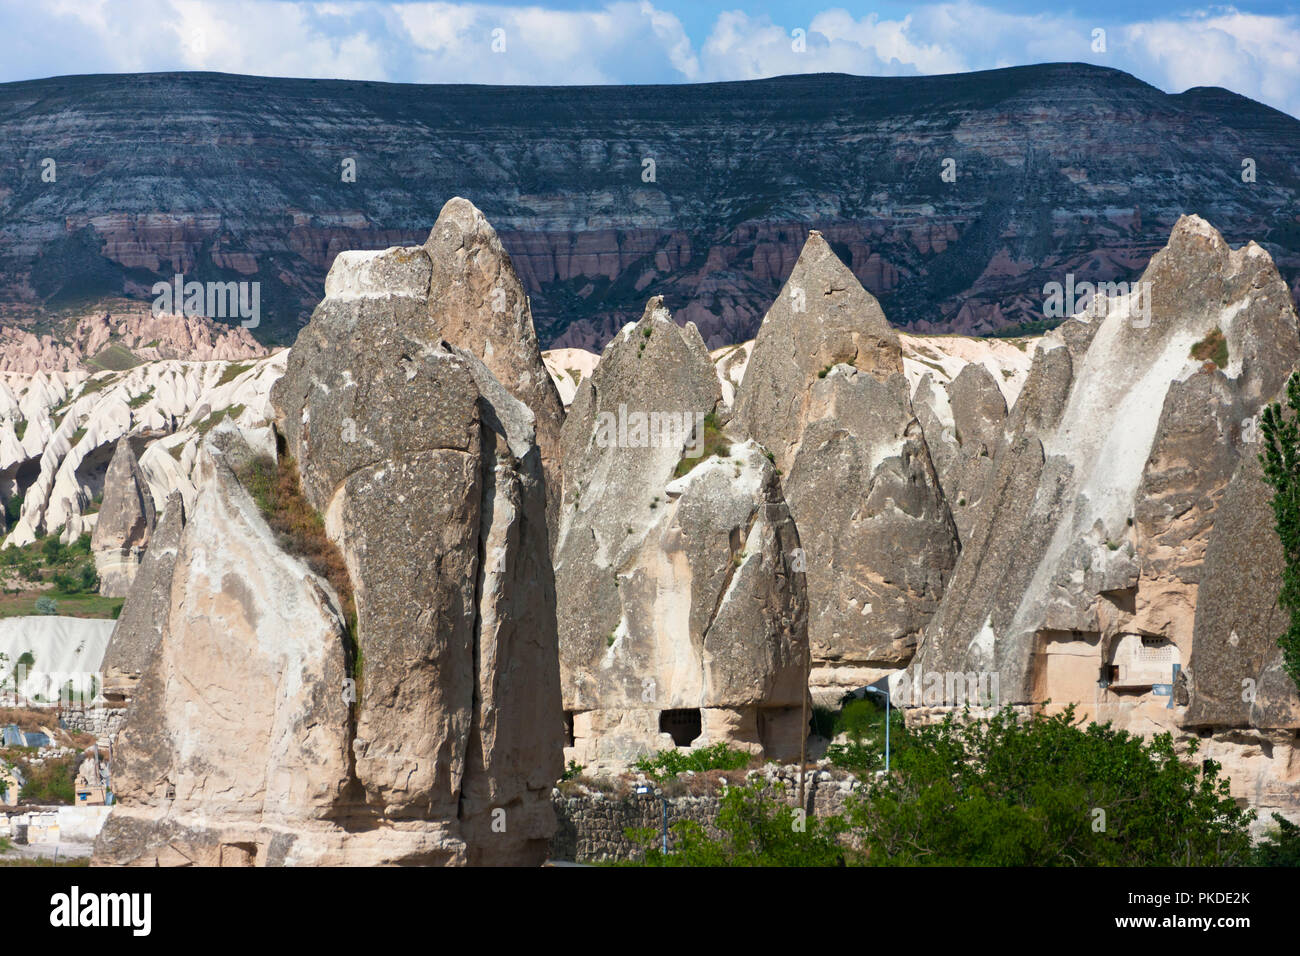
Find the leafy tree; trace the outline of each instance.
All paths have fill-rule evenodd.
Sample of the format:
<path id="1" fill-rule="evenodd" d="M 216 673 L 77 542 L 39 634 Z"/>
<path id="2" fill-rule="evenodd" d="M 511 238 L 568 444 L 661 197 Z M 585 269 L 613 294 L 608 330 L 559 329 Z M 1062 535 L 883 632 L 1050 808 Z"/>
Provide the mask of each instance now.
<path id="1" fill-rule="evenodd" d="M 909 745 L 899 750 L 890 776 L 876 780 L 849 816 L 872 865 L 1068 866 L 1073 865 L 1233 865 L 1248 862 L 1250 855 L 1249 825 L 1255 812 L 1239 809 L 1213 760 L 1195 766 L 1179 760 L 1169 733 L 1147 741 L 1106 725 L 1076 723 L 1072 706 L 1063 713 L 1020 720 L 1009 707 L 988 719 L 947 717 L 942 723 L 910 731 Z"/>
<path id="2" fill-rule="evenodd" d="M 47 566 L 53 566 L 61 562 L 64 557 L 65 550 L 64 546 L 57 536 L 49 536 L 42 542 L 41 549 L 43 555 Z"/>
<path id="3" fill-rule="evenodd" d="M 884 768 L 885 708 L 870 697 L 855 698 L 850 694 L 844 698 L 840 712 L 834 717 L 831 737 L 844 732 L 848 743 L 832 743 L 827 750 L 827 757 L 834 766 L 865 776 Z M 891 757 L 908 744 L 904 718 L 898 708 L 890 708 L 890 737 Z"/>
<path id="4" fill-rule="evenodd" d="M 7 520 L 7 524 L 11 527 L 19 519 L 24 498 L 23 494 L 16 494 L 11 496 L 5 504 L 5 515 Z"/>
<path id="5" fill-rule="evenodd" d="M 59 571 L 52 576 L 52 580 L 56 587 L 65 594 L 75 594 L 96 591 L 99 584 L 99 579 L 93 562 L 86 561 L 67 571 Z"/>
<path id="6" fill-rule="evenodd" d="M 1256 865 L 1275 867 L 1300 867 L 1300 826 L 1287 820 L 1278 813 L 1271 814 L 1275 825 L 1260 843 L 1254 848 L 1254 861 Z"/>
<path id="7" fill-rule="evenodd" d="M 1259 423 L 1265 446 L 1260 456 L 1265 480 L 1274 490 L 1272 502 L 1276 530 L 1283 548 L 1285 564 L 1278 604 L 1290 613 L 1290 623 L 1286 633 L 1277 641 L 1283 652 L 1283 668 L 1300 690 L 1300 425 L 1296 422 L 1300 412 L 1300 375 L 1293 373 L 1287 383 L 1287 405 L 1292 414 L 1285 415 L 1280 403 L 1271 403 L 1262 412 Z"/>

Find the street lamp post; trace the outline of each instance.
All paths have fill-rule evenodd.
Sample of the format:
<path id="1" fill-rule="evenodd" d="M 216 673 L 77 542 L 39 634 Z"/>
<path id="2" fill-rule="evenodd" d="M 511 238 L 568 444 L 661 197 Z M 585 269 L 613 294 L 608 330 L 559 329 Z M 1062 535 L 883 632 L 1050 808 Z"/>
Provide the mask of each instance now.
<path id="1" fill-rule="evenodd" d="M 885 730 L 884 773 L 888 774 L 890 766 L 890 728 L 892 703 L 888 685 L 888 677 L 886 676 L 865 688 L 866 692 L 884 696 L 886 704 L 885 713 Z"/>

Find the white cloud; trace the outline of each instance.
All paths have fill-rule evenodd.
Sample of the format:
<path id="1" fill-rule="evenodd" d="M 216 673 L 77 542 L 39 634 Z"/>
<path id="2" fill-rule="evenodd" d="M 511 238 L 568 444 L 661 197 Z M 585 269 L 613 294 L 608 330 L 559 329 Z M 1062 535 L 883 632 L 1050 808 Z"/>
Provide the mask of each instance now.
<path id="1" fill-rule="evenodd" d="M 1149 63 L 1153 73 L 1164 81 L 1153 81 L 1176 92 L 1194 86 L 1222 86 L 1300 116 L 1300 18 L 1252 15 L 1227 8 L 1216 14 L 1134 24 L 1124 29 L 1123 40 L 1133 63 Z"/>
<path id="2" fill-rule="evenodd" d="M 899 20 L 882 19 L 875 12 L 857 19 L 843 9 L 828 9 L 813 16 L 806 24 L 774 24 L 770 19 L 733 11 L 720 14 L 701 50 L 701 74 L 709 79 L 745 79 L 793 73 L 838 72 L 877 75 L 949 73 L 1045 62 L 1078 61 L 1119 68 L 1172 93 L 1200 85 L 1218 85 L 1300 116 L 1300 18 L 1244 14 L 1228 6 L 1202 14 L 1115 25 L 1072 14 L 1011 14 L 967 0 L 919 7 Z M 806 29 L 805 51 L 792 50 L 791 29 Z M 1107 31 L 1105 52 L 1093 51 L 1093 30 L 1100 27 Z"/>
<path id="3" fill-rule="evenodd" d="M 614 0 L 585 10 L 548 10 L 542 5 L 438 2 L 393 3 L 386 0 L 52 0 L 38 7 L 25 0 L 0 0 L 7 28 L 0 36 L 0 81 L 79 72 L 204 69 L 253 74 L 426 82 L 550 84 L 667 82 L 746 79 L 793 73 L 842 72 L 872 75 L 935 74 L 1050 61 L 1082 61 L 1114 66 L 1173 93 L 1196 85 L 1220 85 L 1300 116 L 1300 18 L 1243 13 L 1231 7 L 1211 7 L 1198 14 L 1106 23 L 1072 13 L 1012 14 L 970 0 L 920 5 L 900 19 L 853 15 L 834 6 L 809 15 L 805 23 L 783 23 L 737 10 L 719 12 L 703 42 L 694 44 L 670 8 L 676 0 Z M 1090 33 L 1097 25 L 1108 29 L 1108 51 L 1093 52 Z M 505 30 L 506 52 L 492 52 L 492 30 Z M 795 50 L 791 30 L 804 29 L 804 50 Z"/>

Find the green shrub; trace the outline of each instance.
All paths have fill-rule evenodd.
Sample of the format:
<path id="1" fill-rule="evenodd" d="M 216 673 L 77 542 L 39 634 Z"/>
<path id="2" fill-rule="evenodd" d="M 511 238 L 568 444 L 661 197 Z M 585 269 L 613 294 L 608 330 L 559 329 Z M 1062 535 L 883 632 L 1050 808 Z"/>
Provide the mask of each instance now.
<path id="1" fill-rule="evenodd" d="M 69 570 L 55 572 L 51 579 L 57 589 L 67 595 L 96 592 L 99 586 L 99 578 L 93 561 L 85 561 Z"/>
<path id="2" fill-rule="evenodd" d="M 1300 827 L 1275 812 L 1272 816 L 1275 825 L 1254 849 L 1253 859 L 1254 865 L 1277 867 L 1300 867 Z"/>
<path id="3" fill-rule="evenodd" d="M 1280 403 L 1272 403 L 1262 411 L 1259 428 L 1266 446 L 1260 456 L 1264 479 L 1274 492 L 1271 502 L 1274 518 L 1274 528 L 1282 545 L 1284 565 L 1278 605 L 1289 612 L 1289 627 L 1277 641 L 1283 653 L 1283 669 L 1300 690 L 1300 427 L 1296 424 L 1300 411 L 1300 375 L 1293 373 L 1286 385 L 1287 405 L 1291 414 L 1285 415 Z"/>
<path id="4" fill-rule="evenodd" d="M 627 833 L 645 847 L 641 866 L 738 867 L 771 866 L 844 866 L 848 852 L 838 839 L 847 827 L 842 817 L 803 815 L 787 803 L 766 793 L 757 785 L 730 787 L 722 799 L 716 822 L 723 835 L 717 839 L 711 838 L 699 824 L 692 821 L 680 821 L 669 827 L 677 837 L 675 846 L 667 855 L 661 851 L 659 833 L 648 828 Z"/>
<path id="5" fill-rule="evenodd" d="M 663 751 L 653 756 L 641 757 L 633 767 L 656 781 L 668 780 L 686 771 L 703 772 L 714 770 L 738 770 L 746 768 L 754 758 L 750 753 L 732 749 L 724 741 L 713 745 L 688 752 L 676 749 Z"/>
<path id="6" fill-rule="evenodd" d="M 703 460 L 715 455 L 725 458 L 730 454 L 730 447 L 723 433 L 721 424 L 715 413 L 709 413 L 704 420 L 704 432 L 701 450 L 699 456 L 686 456 L 681 459 L 674 470 L 674 478 L 678 478 L 688 473 Z"/>
<path id="7" fill-rule="evenodd" d="M 849 808 L 849 819 L 872 865 L 1069 866 L 1240 866 L 1252 857 L 1248 829 L 1255 813 L 1238 808 L 1215 762 L 1187 763 L 1176 754 L 1171 734 L 1159 734 L 1150 741 L 1093 722 L 1084 728 L 1070 707 L 1064 713 L 1021 720 L 1009 707 L 985 720 L 950 714 L 942 723 L 907 731 L 907 745 L 896 750 L 889 776 L 872 776 L 865 796 Z M 1193 739 L 1188 756 L 1197 752 Z"/>
<path id="8" fill-rule="evenodd" d="M 64 546 L 58 537 L 50 536 L 45 539 L 41 545 L 41 550 L 46 566 L 52 566 L 61 563 L 64 559 Z"/>
<path id="9" fill-rule="evenodd" d="M 48 596 L 41 596 L 36 599 L 35 604 L 35 609 L 38 614 L 43 615 L 53 615 L 57 613 L 57 602 Z"/>
<path id="10" fill-rule="evenodd" d="M 39 764 L 29 763 L 24 770 L 26 782 L 20 793 L 21 799 L 42 804 L 73 804 L 75 800 L 75 778 L 77 762 L 75 755 L 48 759 Z"/>
<path id="11" fill-rule="evenodd" d="M 1226 368 L 1229 363 L 1229 354 L 1226 339 L 1222 331 L 1216 327 L 1209 332 L 1206 337 L 1192 346 L 1190 353 L 1191 357 L 1202 362 L 1210 362 L 1220 369 Z"/>

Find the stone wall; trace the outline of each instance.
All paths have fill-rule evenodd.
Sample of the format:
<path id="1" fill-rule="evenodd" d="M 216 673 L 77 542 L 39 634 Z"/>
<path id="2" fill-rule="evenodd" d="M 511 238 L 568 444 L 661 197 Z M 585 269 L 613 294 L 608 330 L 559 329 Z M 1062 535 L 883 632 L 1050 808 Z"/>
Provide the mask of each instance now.
<path id="1" fill-rule="evenodd" d="M 68 729 L 93 734 L 101 744 L 111 743 L 127 714 L 127 708 L 100 708 L 96 707 L 78 711 L 65 712 L 62 718 L 63 725 Z"/>
<path id="2" fill-rule="evenodd" d="M 663 822 L 663 805 L 660 797 L 650 794 L 591 792 L 565 793 L 556 788 L 553 797 L 557 826 L 548 856 L 552 860 L 582 863 L 635 860 L 641 856 L 641 848 L 626 836 L 626 830 L 634 828 L 649 828 L 659 833 Z M 857 786 L 857 781 L 846 775 L 820 771 L 809 771 L 805 804 L 809 815 L 823 817 L 845 812 L 848 797 Z M 671 827 L 681 821 L 692 821 L 701 825 L 709 836 L 716 838 L 721 835 L 715 824 L 722 796 L 719 792 L 702 795 L 671 796 L 667 800 L 669 850 L 674 849 L 678 839 Z M 797 787 L 793 774 L 780 771 L 768 776 L 768 795 L 785 799 L 793 804 L 797 802 Z M 770 786 L 779 780 L 784 786 L 783 791 Z"/>

